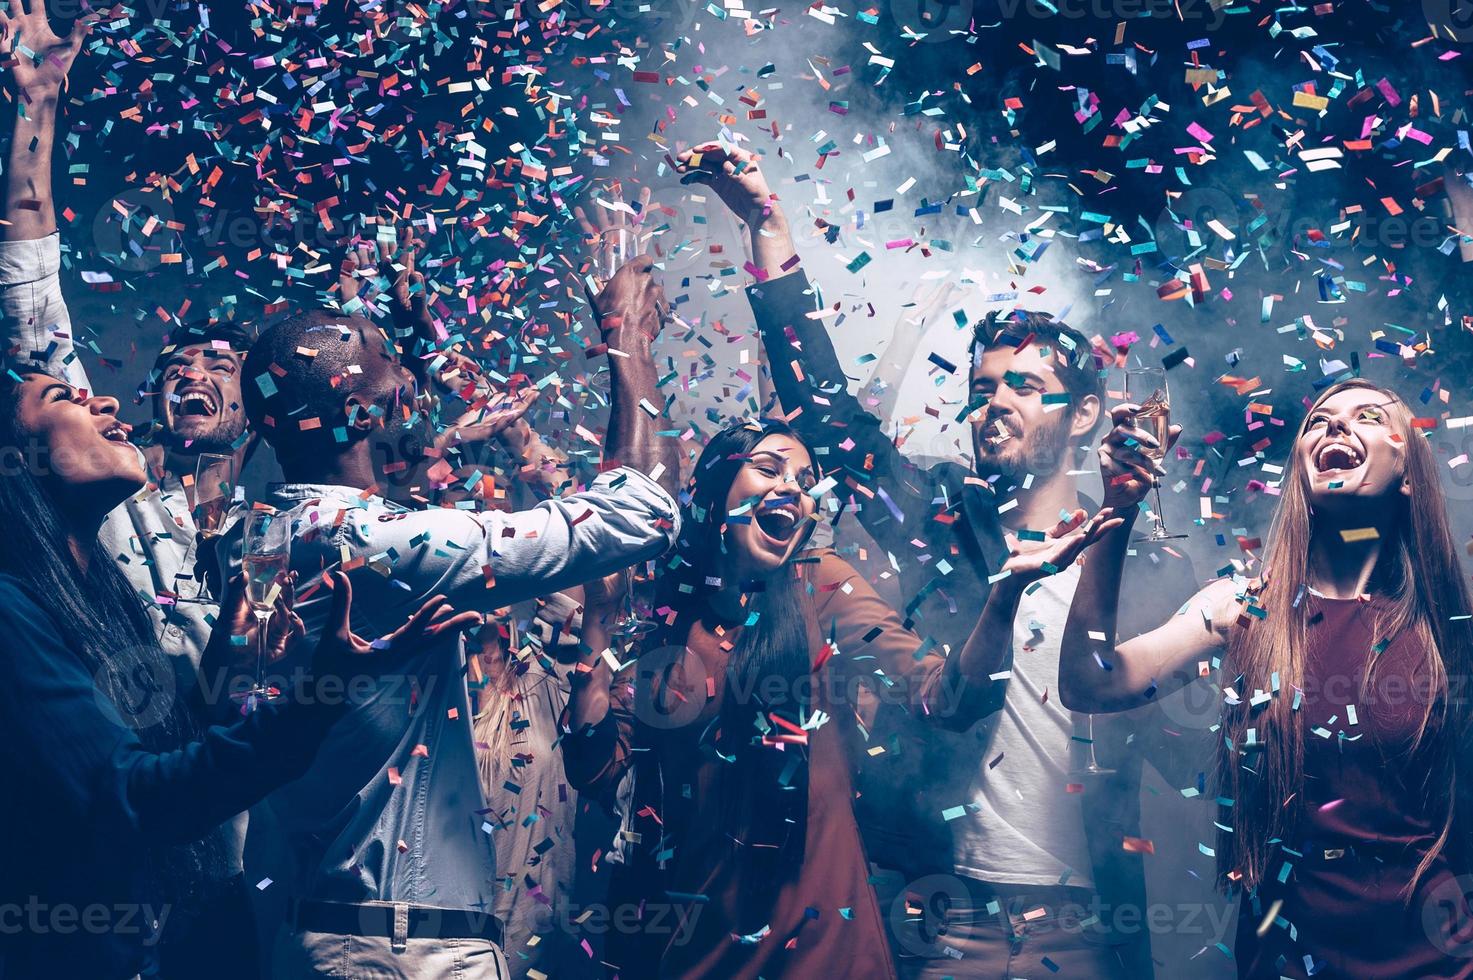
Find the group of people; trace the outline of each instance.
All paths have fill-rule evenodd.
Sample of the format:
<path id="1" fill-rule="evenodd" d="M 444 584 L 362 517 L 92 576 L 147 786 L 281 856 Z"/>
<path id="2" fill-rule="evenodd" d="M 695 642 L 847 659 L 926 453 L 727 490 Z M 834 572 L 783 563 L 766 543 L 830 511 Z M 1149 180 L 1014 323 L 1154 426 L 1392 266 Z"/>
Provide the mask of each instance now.
<path id="1" fill-rule="evenodd" d="M 0 749 L 13 800 L 0 819 L 10 848 L 0 920 L 0 972 L 7 976 L 934 977 L 1151 976 L 1149 936 L 1096 921 L 1059 929 L 1064 908 L 1145 906 L 1139 804 L 1142 764 L 1174 765 L 1157 706 L 1177 688 L 1215 678 L 1222 715 L 1203 751 L 1215 755 L 1219 885 L 1241 902 L 1233 954 L 1242 977 L 1473 976 L 1460 874 L 1468 871 L 1469 714 L 1450 681 L 1470 669 L 1469 603 L 1430 449 L 1398 394 L 1358 379 L 1327 379 L 1298 428 L 1266 550 L 1208 583 L 1174 550 L 1131 539 L 1179 429 L 1153 433 L 1104 391 L 1116 355 L 1044 313 L 998 312 L 976 325 L 969 367 L 972 465 L 911 463 L 849 385 L 759 157 L 730 143 L 693 146 L 677 159 L 684 180 L 708 185 L 748 230 L 754 281 L 747 291 L 773 389 L 762 418 L 731 421 L 693 454 L 668 433 L 652 350 L 671 312 L 647 256 L 624 261 L 590 296 L 611 383 L 601 467 L 588 481 L 525 422 L 536 391 L 500 387 L 429 317 L 413 236 L 346 257 L 335 308 L 297 310 L 254 335 L 230 321 L 174 329 L 147 380 L 153 431 L 136 437 L 88 377 L 61 292 L 51 160 L 60 92 L 86 30 L 56 38 L 38 5 L 8 16 L 36 53 L 8 69 L 26 104 L 11 143 L 0 274 L 7 367 L 0 382 L 0 521 Z M 214 514 L 199 459 L 213 453 L 237 473 L 262 442 L 274 453 L 285 482 Z M 607 941 L 595 951 L 556 910 L 570 902 L 578 854 L 607 869 Z M 891 556 L 904 606 L 893 608 L 832 544 L 853 533 Z M 906 883 L 936 872 L 962 885 L 945 903 L 914 903 Z M 265 525 L 285 535 L 281 562 L 260 570 L 246 538 Z M 607 840 L 575 840 L 575 825 L 594 807 L 612 819 Z M 497 487 L 479 460 L 495 445 L 520 485 Z M 1085 497 L 1083 447 L 1096 455 L 1103 497 Z M 1404 698 L 1364 696 L 1394 678 Z"/>

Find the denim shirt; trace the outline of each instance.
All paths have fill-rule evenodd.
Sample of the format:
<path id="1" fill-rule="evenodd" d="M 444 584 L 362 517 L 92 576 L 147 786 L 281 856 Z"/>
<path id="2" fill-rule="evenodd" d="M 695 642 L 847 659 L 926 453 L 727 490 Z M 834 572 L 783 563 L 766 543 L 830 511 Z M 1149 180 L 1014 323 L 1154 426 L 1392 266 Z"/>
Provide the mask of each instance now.
<path id="1" fill-rule="evenodd" d="M 463 640 L 439 640 L 406 661 L 384 654 L 342 686 L 300 683 L 313 643 L 303 643 L 264 672 L 267 679 L 296 700 L 346 698 L 350 711 L 330 732 L 310 770 L 267 800 L 289 838 L 296 876 L 293 898 L 342 902 L 388 901 L 490 912 L 496 897 L 495 848 L 474 754 Z M 396 630 L 427 597 L 444 593 L 457 610 L 490 610 L 600 576 L 665 552 L 679 530 L 676 502 L 651 479 L 632 469 L 605 472 L 585 491 L 514 513 L 435 509 L 412 511 L 350 487 L 291 483 L 275 489 L 271 501 L 293 525 L 291 567 L 299 573 L 296 607 L 311 638 L 320 634 L 332 606 L 323 571 L 343 566 L 353 582 L 352 630 L 368 640 Z M 238 528 L 236 523 L 222 544 L 228 550 Z"/>

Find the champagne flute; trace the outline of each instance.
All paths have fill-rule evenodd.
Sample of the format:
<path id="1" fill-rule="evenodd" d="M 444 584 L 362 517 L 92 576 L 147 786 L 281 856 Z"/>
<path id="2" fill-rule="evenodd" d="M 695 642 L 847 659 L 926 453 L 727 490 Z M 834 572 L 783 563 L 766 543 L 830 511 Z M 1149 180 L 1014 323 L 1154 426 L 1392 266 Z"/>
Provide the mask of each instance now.
<path id="1" fill-rule="evenodd" d="M 632 232 L 625 224 L 619 223 L 602 232 L 599 247 L 599 268 L 598 273 L 603 283 L 607 283 L 617 271 L 634 253 L 635 244 Z"/>
<path id="2" fill-rule="evenodd" d="M 621 616 L 610 628 L 611 635 L 619 638 L 627 644 L 633 642 L 634 638 L 650 633 L 656 629 L 656 625 L 645 617 L 637 606 L 634 594 L 636 579 L 633 566 L 620 571 L 624 586 L 623 608 Z"/>
<path id="3" fill-rule="evenodd" d="M 286 517 L 273 509 L 259 505 L 247 514 L 244 525 L 242 566 L 246 581 L 246 596 L 248 604 L 256 620 L 256 665 L 254 685 L 236 699 L 243 701 L 247 712 L 252 711 L 258 702 L 274 700 L 280 693 L 264 684 L 263 674 L 270 622 L 275 604 L 289 568 L 291 537 Z"/>
<path id="4" fill-rule="evenodd" d="M 1128 368 L 1124 373 L 1124 397 L 1140 406 L 1134 417 L 1136 426 L 1149 432 L 1156 440 L 1155 448 L 1142 444 L 1138 447 L 1141 453 L 1156 462 L 1164 465 L 1171 421 L 1170 398 L 1165 369 L 1156 367 Z M 1152 482 L 1155 501 L 1152 530 L 1141 538 L 1147 541 L 1161 541 L 1186 538 L 1184 534 L 1168 533 L 1161 511 L 1161 480 L 1154 477 Z"/>
<path id="5" fill-rule="evenodd" d="M 192 485 L 194 504 L 190 512 L 195 526 L 195 536 L 188 547 L 181 564 L 182 569 L 192 569 L 196 595 L 192 597 L 178 596 L 175 601 L 181 603 L 195 603 L 211 601 L 202 562 L 198 561 L 191 564 L 197 553 L 201 555 L 222 532 L 226 514 L 233 498 L 236 479 L 234 455 L 202 453 L 198 456 Z"/>
<path id="6" fill-rule="evenodd" d="M 192 512 L 198 533 L 208 539 L 218 536 L 223 528 L 225 516 L 234 493 L 235 477 L 235 459 L 233 455 L 202 453 L 198 456 L 194 484 L 194 507 Z"/>
<path id="7" fill-rule="evenodd" d="M 1088 761 L 1085 767 L 1071 770 L 1071 774 L 1096 776 L 1114 774 L 1117 770 L 1098 766 L 1095 749 L 1095 738 L 1093 728 L 1093 714 L 1083 714 L 1085 733 L 1083 740 L 1088 742 Z M 1078 731 L 1080 714 L 1076 713 L 1074 717 L 1074 729 Z M 1074 737 L 1077 741 L 1082 739 L 1077 733 Z"/>

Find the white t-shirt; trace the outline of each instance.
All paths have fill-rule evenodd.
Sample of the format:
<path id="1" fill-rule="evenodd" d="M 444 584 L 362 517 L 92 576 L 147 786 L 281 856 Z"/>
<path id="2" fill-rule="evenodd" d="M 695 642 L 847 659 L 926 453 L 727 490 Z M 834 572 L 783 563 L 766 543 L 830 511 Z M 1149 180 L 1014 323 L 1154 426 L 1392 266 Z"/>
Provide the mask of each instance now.
<path id="1" fill-rule="evenodd" d="M 1077 771 L 1089 762 L 1089 745 L 1073 741 L 1075 715 L 1060 704 L 1057 693 L 1060 644 L 1081 569 L 1077 564 L 1044 580 L 1022 598 L 1014 624 L 1014 657 L 1004 707 L 961 736 L 967 751 L 979 759 L 967 796 L 967 813 L 949 822 L 954 842 L 954 863 L 958 874 L 991 882 L 1045 886 L 1064 884 L 1091 887 L 1092 874 L 1082 812 L 1082 792 L 1068 792 L 1068 785 L 1084 783 Z"/>

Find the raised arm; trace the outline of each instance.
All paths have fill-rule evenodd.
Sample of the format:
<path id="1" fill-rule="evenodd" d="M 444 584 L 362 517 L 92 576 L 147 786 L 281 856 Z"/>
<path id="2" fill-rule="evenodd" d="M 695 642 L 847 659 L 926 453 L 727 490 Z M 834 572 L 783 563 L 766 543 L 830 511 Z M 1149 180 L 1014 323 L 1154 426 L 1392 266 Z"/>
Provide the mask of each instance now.
<path id="1" fill-rule="evenodd" d="M 653 261 L 647 256 L 638 256 L 620 267 L 592 301 L 608 359 L 611 381 L 611 406 L 604 462 L 629 466 L 650 475 L 673 495 L 680 481 L 679 443 L 675 438 L 658 434 L 664 429 L 675 428 L 665 417 L 663 402 L 658 392 L 653 346 L 669 307 L 661 286 L 653 280 Z"/>
<path id="2" fill-rule="evenodd" d="M 70 69 L 95 18 L 80 18 L 68 36 L 59 38 L 48 25 L 45 4 L 32 4 L 29 14 L 14 2 L 8 14 L 0 15 L 4 50 L 10 55 L 9 74 L 15 96 L 15 122 L 6 176 L 5 226 L 0 231 L 0 345 L 45 363 L 47 371 L 76 387 L 90 389 L 90 382 L 75 353 L 69 314 L 62 297 L 59 280 L 60 254 L 52 185 L 53 152 L 59 100 Z"/>
<path id="3" fill-rule="evenodd" d="M 1147 453 L 1159 448 L 1154 436 L 1134 425 L 1135 404 L 1112 408 L 1112 429 L 1099 450 L 1105 503 L 1124 520 L 1103 535 L 1086 559 L 1061 642 L 1059 693 L 1061 702 L 1071 710 L 1094 713 L 1120 711 L 1138 707 L 1188 684 L 1201 674 L 1198 664 L 1225 649 L 1228 628 L 1236 617 L 1234 585 L 1219 579 L 1200 591 L 1162 626 L 1117 645 L 1119 607 L 1125 558 L 1139 504 L 1162 471 Z M 1167 452 L 1179 436 L 1180 427 L 1172 427 Z"/>
<path id="4" fill-rule="evenodd" d="M 757 279 L 747 294 L 762 338 L 766 363 L 788 421 L 817 452 L 820 464 L 837 479 L 851 481 L 866 501 L 858 515 L 879 545 L 899 554 L 918 533 L 907 515 L 929 515 L 935 493 L 929 478 L 911 466 L 881 429 L 881 422 L 854 398 L 823 319 L 812 315 L 819 311 L 817 295 L 800 268 L 787 218 L 768 184 L 757 157 L 741 148 L 704 144 L 681 154 L 678 161 L 687 181 L 706 183 L 749 229 L 754 260 L 749 270 Z"/>

